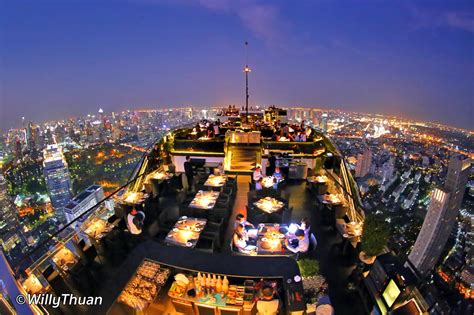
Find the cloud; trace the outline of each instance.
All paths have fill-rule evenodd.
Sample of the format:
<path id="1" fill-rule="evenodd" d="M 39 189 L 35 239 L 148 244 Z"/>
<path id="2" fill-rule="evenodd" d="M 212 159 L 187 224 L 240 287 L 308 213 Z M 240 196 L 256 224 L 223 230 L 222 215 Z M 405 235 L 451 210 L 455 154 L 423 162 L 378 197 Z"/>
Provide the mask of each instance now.
<path id="1" fill-rule="evenodd" d="M 460 12 L 449 12 L 444 15 L 444 19 L 447 25 L 448 25 L 452 27 L 460 29 L 474 33 L 474 14 L 470 13 Z"/>
<path id="2" fill-rule="evenodd" d="M 189 6 L 200 7 L 215 13 L 237 17 L 240 21 L 243 27 L 249 31 L 253 36 L 262 41 L 269 47 L 283 49 L 289 46 L 288 42 L 295 42 L 294 36 L 290 36 L 291 30 L 291 24 L 289 20 L 282 16 L 281 11 L 274 0 L 175 0 L 125 0 L 135 3 L 164 5 L 171 6 Z"/>
<path id="3" fill-rule="evenodd" d="M 278 7 L 273 4 L 255 0 L 198 0 L 199 4 L 209 10 L 235 15 L 239 18 L 243 26 L 253 34 L 257 38 L 263 41 L 268 45 L 274 46 L 279 44 L 284 36 L 286 22 L 281 16 Z"/>
<path id="4" fill-rule="evenodd" d="M 412 4 L 408 5 L 408 9 L 412 16 L 414 17 L 418 27 L 428 28 L 429 27 L 448 27 L 469 32 L 474 33 L 474 13 L 465 11 L 457 10 L 449 10 L 437 11 L 432 9 L 422 8 Z"/>

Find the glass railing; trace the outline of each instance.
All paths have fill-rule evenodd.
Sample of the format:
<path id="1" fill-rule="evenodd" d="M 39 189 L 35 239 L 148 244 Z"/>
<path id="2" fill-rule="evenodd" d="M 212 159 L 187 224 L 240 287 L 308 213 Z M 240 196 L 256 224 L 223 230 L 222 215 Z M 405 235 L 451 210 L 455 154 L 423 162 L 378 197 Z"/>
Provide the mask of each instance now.
<path id="1" fill-rule="evenodd" d="M 327 147 L 328 151 L 340 157 L 340 162 L 338 166 L 338 175 L 333 172 L 326 172 L 332 178 L 333 182 L 337 185 L 339 193 L 343 196 L 343 199 L 347 201 L 348 205 L 348 214 L 350 221 L 359 223 L 364 221 L 364 212 L 357 184 L 354 179 L 347 166 L 346 162 L 344 158 L 335 144 L 326 137 L 326 142 L 331 145 Z"/>
<path id="2" fill-rule="evenodd" d="M 97 204 L 81 213 L 78 217 L 69 222 L 52 234 L 46 239 L 28 251 L 16 264 L 12 269 L 21 286 L 26 292 L 33 293 L 43 292 L 49 290 L 49 285 L 44 275 L 45 270 L 54 266 L 60 274 L 66 272 L 66 270 L 61 270 L 61 261 L 75 260 L 79 260 L 80 255 L 75 244 L 83 240 L 86 245 L 90 245 L 90 238 L 87 237 L 89 228 L 99 229 L 107 226 L 114 219 L 116 202 L 120 200 L 126 192 L 140 191 L 143 186 L 143 181 L 152 170 L 148 166 L 148 161 L 147 157 L 153 148 L 154 143 L 163 144 L 162 140 L 166 132 L 160 132 L 158 137 L 148 145 L 140 160 L 134 168 L 127 182 L 102 199 Z"/>

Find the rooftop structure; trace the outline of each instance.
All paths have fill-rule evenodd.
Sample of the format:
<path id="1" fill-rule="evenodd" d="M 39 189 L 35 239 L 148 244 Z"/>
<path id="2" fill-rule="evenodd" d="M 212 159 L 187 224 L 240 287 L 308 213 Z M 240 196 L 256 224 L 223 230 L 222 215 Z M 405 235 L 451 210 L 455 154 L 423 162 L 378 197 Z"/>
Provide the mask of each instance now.
<path id="1" fill-rule="evenodd" d="M 48 191 L 53 207 L 58 210 L 65 206 L 72 198 L 70 177 L 67 164 L 61 150 L 61 148 L 56 145 L 50 145 L 43 151 L 44 158 L 43 163 L 45 180 Z"/>
<path id="2" fill-rule="evenodd" d="M 102 200 L 104 199 L 104 193 L 103 188 L 99 185 L 91 185 L 86 189 L 82 192 L 73 198 L 64 208 L 64 212 L 66 219 L 68 223 L 72 221 L 78 217 L 87 210 L 93 207 Z"/>
<path id="3" fill-rule="evenodd" d="M 439 258 L 452 231 L 462 200 L 470 172 L 471 164 L 470 159 L 461 155 L 455 154 L 449 160 L 447 179 L 444 186 L 435 189 L 432 195 L 431 202 L 421 230 L 412 251 L 409 256 L 409 259 L 421 274 L 425 275 L 433 269 Z"/>
<path id="4" fill-rule="evenodd" d="M 18 245 L 24 243 L 24 239 L 16 209 L 11 198 L 8 194 L 8 188 L 4 177 L 0 173 L 0 245 L 2 246 L 3 250 L 7 252 L 14 247 Z"/>
<path id="5" fill-rule="evenodd" d="M 251 312 L 260 304 L 254 301 L 264 286 L 271 285 L 284 313 L 298 314 L 306 310 L 306 296 L 312 286 L 327 299 L 323 275 L 310 271 L 320 283 L 315 285 L 302 278 L 309 270 L 297 262 L 307 259 L 309 265 L 316 264 L 317 256 L 329 283 L 334 306 L 342 312 L 347 310 L 341 301 L 348 298 L 340 284 L 347 280 L 352 269 L 346 266 L 354 264 L 363 227 L 364 217 L 357 186 L 346 165 L 345 159 L 326 135 L 302 123 L 285 123 L 285 110 L 273 107 L 266 110 L 257 110 L 247 117 L 218 122 L 203 119 L 194 125 L 172 130 L 158 141 L 146 154 L 131 176 L 129 182 L 111 195 L 104 198 L 98 185 L 92 186 L 63 206 L 69 223 L 41 245 L 49 250 L 40 257 L 32 259 L 28 267 L 15 270 L 21 291 L 32 293 L 47 292 L 103 296 L 104 300 L 101 306 L 89 306 L 88 311 L 100 314 L 131 314 L 138 310 L 149 314 L 185 312 L 202 307 L 203 301 L 218 312 L 224 310 Z M 252 225 L 248 232 L 254 243 L 243 246 L 236 238 L 237 214 L 243 214 Z M 60 152 L 50 152 L 44 163 L 62 161 Z M 67 314 L 77 313 L 80 308 L 62 305 L 60 310 Z M 332 246 L 340 246 L 340 253 L 334 261 Z M 193 292 L 186 282 L 190 278 L 194 286 Z M 44 312 L 52 311 L 47 305 L 41 305 Z M 113 200 L 115 205 L 113 209 L 105 205 Z M 308 217 L 304 226 L 300 220 Z M 348 299 L 358 299 L 352 293 Z M 214 300 L 224 297 L 225 301 Z"/>

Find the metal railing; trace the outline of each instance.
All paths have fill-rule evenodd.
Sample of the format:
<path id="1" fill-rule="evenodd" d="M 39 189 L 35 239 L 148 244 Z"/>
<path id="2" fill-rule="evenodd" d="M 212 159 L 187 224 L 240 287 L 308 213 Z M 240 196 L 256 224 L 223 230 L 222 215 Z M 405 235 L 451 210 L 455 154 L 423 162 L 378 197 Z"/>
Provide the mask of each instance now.
<path id="1" fill-rule="evenodd" d="M 158 135 L 147 147 L 145 151 L 135 166 L 131 174 L 126 183 L 122 185 L 100 201 L 95 205 L 81 213 L 78 217 L 69 222 L 59 229 L 50 235 L 43 241 L 24 254 L 22 258 L 16 263 L 13 269 L 17 278 L 28 270 L 28 274 L 35 273 L 37 277 L 42 275 L 36 273 L 44 264 L 49 263 L 49 260 L 64 246 L 75 251 L 69 245 L 70 241 L 76 236 L 82 237 L 78 234 L 82 234 L 86 224 L 92 219 L 102 216 L 103 212 L 107 212 L 111 216 L 113 213 L 113 208 L 111 209 L 106 206 L 106 202 L 115 200 L 119 194 L 136 183 L 147 176 L 150 170 L 147 170 L 147 157 L 154 145 L 162 139 L 165 133 Z M 41 253 L 42 250 L 46 252 Z"/>

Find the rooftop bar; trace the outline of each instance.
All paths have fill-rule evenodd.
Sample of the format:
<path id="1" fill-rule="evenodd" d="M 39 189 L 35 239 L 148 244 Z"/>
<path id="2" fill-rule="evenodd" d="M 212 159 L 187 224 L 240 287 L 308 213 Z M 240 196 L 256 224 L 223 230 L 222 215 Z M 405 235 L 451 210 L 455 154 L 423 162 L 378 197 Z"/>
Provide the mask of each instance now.
<path id="1" fill-rule="evenodd" d="M 32 254 L 16 272 L 20 289 L 30 293 L 51 292 L 57 295 L 69 293 L 79 296 L 95 295 L 104 297 L 104 304 L 87 309 L 98 314 L 172 314 L 185 311 L 194 314 L 256 314 L 264 302 L 278 301 L 280 314 L 302 314 L 307 310 L 308 292 L 303 283 L 312 277 L 304 276 L 299 262 L 315 261 L 320 239 L 324 239 L 323 229 L 332 228 L 347 248 L 357 249 L 363 229 L 364 214 L 356 185 L 342 155 L 325 135 L 304 123 L 294 124 L 286 123 L 285 111 L 274 108 L 259 112 L 255 110 L 247 123 L 231 108 L 216 121 L 202 120 L 193 125 L 173 130 L 157 140 L 153 149 L 148 150 L 126 184 L 94 207 L 85 212 L 42 245 L 42 255 Z M 61 312 L 72 314 L 85 310 L 72 306 L 61 306 Z M 322 282 L 316 289 L 315 295 L 329 297 Z M 53 311 L 49 306 L 38 306 L 44 313 Z M 327 302 L 315 302 L 317 306 L 333 307 Z"/>

